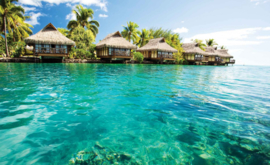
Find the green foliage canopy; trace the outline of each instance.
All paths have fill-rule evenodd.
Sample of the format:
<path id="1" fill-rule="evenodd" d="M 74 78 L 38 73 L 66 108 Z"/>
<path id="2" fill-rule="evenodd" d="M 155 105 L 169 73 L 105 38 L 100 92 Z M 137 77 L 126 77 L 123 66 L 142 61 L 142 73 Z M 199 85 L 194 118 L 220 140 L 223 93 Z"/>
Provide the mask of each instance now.
<path id="1" fill-rule="evenodd" d="M 216 45 L 219 45 L 213 40 L 215 39 L 209 39 L 207 40 L 206 41 L 206 45 L 210 47 L 212 47 Z"/>
<path id="2" fill-rule="evenodd" d="M 138 30 L 139 27 L 138 24 L 135 23 L 130 21 L 130 22 L 127 23 L 127 26 L 123 26 L 124 28 L 124 29 L 121 33 L 122 36 L 130 42 L 131 42 L 132 39 L 133 43 L 137 43 L 139 39 L 138 36 L 138 35 L 140 32 Z"/>
<path id="3" fill-rule="evenodd" d="M 76 48 L 78 49 L 82 49 L 86 50 L 89 49 L 92 43 L 95 42 L 95 38 L 92 32 L 93 31 L 87 30 L 86 30 L 81 26 L 79 26 L 73 30 L 71 34 L 70 39 L 74 41 L 75 43 L 76 41 Z"/>
<path id="4" fill-rule="evenodd" d="M 99 22 L 94 20 L 92 20 L 93 18 L 94 12 L 93 10 L 89 8 L 85 8 L 81 5 L 77 5 L 75 10 L 72 10 L 72 11 L 76 16 L 76 20 L 72 20 L 68 23 L 67 27 L 71 32 L 76 28 L 79 26 L 82 26 L 84 29 L 85 27 L 92 32 L 95 37 L 98 33 Z M 89 21 L 90 18 L 91 20 Z"/>
<path id="5" fill-rule="evenodd" d="M 142 63 L 144 59 L 143 53 L 142 55 L 140 52 L 135 52 L 134 55 L 134 59 L 140 63 Z"/>

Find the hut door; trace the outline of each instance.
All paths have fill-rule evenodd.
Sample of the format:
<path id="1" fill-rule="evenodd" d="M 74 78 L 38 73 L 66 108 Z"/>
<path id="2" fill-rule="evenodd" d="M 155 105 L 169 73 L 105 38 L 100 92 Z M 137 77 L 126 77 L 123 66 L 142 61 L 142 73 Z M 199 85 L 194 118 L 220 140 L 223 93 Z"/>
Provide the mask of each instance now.
<path id="1" fill-rule="evenodd" d="M 148 51 L 148 58 L 151 58 L 151 51 Z"/>

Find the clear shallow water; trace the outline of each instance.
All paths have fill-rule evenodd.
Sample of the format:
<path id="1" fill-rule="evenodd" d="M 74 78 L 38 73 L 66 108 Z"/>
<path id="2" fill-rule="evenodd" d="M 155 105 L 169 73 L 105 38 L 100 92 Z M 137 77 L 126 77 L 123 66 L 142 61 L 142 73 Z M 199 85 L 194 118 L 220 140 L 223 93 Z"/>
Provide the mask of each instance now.
<path id="1" fill-rule="evenodd" d="M 93 64 L 11 64 L 1 63 L 0 69 L 0 164 L 68 164 L 73 154 L 83 150 L 91 149 L 97 142 L 117 152 L 124 152 L 130 154 L 138 162 L 142 164 L 198 164 L 202 165 L 221 164 L 270 164 L 270 67 L 241 66 L 225 67 L 203 66 L 151 65 Z"/>

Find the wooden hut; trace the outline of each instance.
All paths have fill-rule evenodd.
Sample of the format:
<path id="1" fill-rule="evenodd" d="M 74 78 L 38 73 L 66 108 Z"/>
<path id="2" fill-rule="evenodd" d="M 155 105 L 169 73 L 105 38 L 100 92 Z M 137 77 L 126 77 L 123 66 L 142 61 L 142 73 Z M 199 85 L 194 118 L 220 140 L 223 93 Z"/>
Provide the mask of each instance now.
<path id="1" fill-rule="evenodd" d="M 236 60 L 230 59 L 234 57 L 228 54 L 228 50 L 217 50 L 217 48 L 215 47 L 206 47 L 204 52 L 203 50 L 199 48 L 197 43 L 184 43 L 182 46 L 184 50 L 184 52 L 183 54 L 185 59 L 191 64 L 200 64 L 219 65 L 234 64 Z"/>
<path id="2" fill-rule="evenodd" d="M 220 65 L 222 61 L 221 57 L 218 56 L 217 47 L 207 47 L 206 46 L 205 51 L 207 54 L 206 53 L 205 58 L 207 58 L 207 64 L 212 65 Z"/>
<path id="3" fill-rule="evenodd" d="M 99 42 L 96 46 L 97 57 L 102 58 L 100 59 L 117 60 L 125 60 L 130 59 L 133 57 L 131 53 L 132 48 L 133 49 L 136 49 L 137 47 L 129 42 L 124 38 L 122 36 L 119 31 L 117 31 L 106 36 L 103 40 Z"/>
<path id="4" fill-rule="evenodd" d="M 206 52 L 199 48 L 198 44 L 196 43 L 183 43 L 182 46 L 184 50 L 184 51 L 183 55 L 186 60 L 191 64 L 198 64 L 209 59 L 208 56 L 209 58 L 209 53 Z"/>
<path id="5" fill-rule="evenodd" d="M 220 50 L 216 50 L 218 54 L 218 55 L 221 59 L 221 63 L 224 64 L 235 64 L 235 60 L 234 60 L 232 55 L 229 54 L 227 49 L 218 49 Z"/>
<path id="6" fill-rule="evenodd" d="M 157 39 L 152 39 L 144 46 L 138 49 L 137 50 L 137 51 L 142 53 L 143 54 L 145 59 L 147 60 L 160 61 L 174 61 L 175 59 L 173 53 L 179 52 L 177 50 L 173 48 L 169 45 L 166 42 L 164 38 L 155 38 Z"/>
<path id="7" fill-rule="evenodd" d="M 69 39 L 57 30 L 53 24 L 49 23 L 49 24 L 36 34 L 29 37 L 25 39 L 26 45 L 27 43 L 27 49 L 31 49 L 33 50 L 33 54 L 37 56 L 48 57 L 63 57 L 68 56 L 68 54 L 72 46 L 75 46 L 75 42 Z"/>

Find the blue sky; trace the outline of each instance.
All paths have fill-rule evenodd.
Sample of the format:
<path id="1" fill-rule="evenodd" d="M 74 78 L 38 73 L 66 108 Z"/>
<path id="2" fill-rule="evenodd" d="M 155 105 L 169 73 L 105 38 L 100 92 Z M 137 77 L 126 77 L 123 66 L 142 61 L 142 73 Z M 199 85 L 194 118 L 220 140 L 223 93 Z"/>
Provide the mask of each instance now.
<path id="1" fill-rule="evenodd" d="M 224 45 L 229 49 L 229 53 L 233 55 L 238 64 L 253 65 L 270 65 L 270 51 L 269 47 L 270 41 L 270 0 L 187 0 L 138 0 L 134 1 L 130 0 L 123 1 L 123 0 L 33 0 L 19 0 L 19 4 L 25 7 L 28 15 L 33 16 L 28 22 L 34 25 L 33 32 L 36 33 L 46 25 L 51 22 L 57 27 L 66 27 L 68 21 L 75 17 L 70 13 L 76 4 L 81 4 L 86 7 L 92 8 L 95 12 L 94 19 L 100 22 L 99 34 L 96 39 L 97 42 L 102 39 L 108 34 L 113 32 L 123 30 L 122 25 L 126 25 L 128 21 L 136 22 L 141 28 L 161 27 L 166 29 L 170 29 L 180 34 L 183 38 L 183 42 L 191 42 L 191 39 L 204 39 L 215 38 L 220 46 Z"/>

